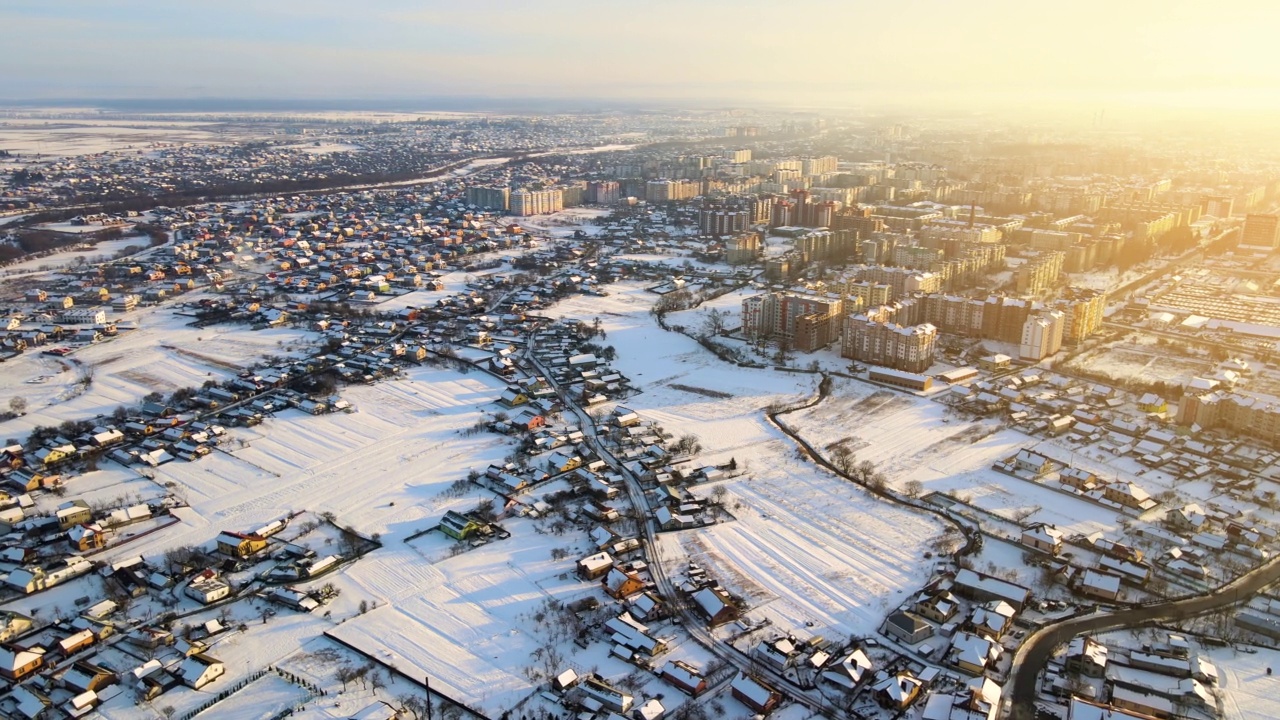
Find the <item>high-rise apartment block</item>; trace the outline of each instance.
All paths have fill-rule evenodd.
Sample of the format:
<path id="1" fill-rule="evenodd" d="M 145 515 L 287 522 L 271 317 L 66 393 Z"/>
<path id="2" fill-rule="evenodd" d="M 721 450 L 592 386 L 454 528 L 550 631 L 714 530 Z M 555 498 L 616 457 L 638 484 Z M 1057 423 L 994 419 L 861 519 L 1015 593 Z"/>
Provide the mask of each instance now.
<path id="1" fill-rule="evenodd" d="M 553 213 L 564 209 L 562 190 L 556 188 L 544 190 L 532 190 L 522 189 L 511 192 L 509 212 L 515 216 L 529 216 Z"/>
<path id="2" fill-rule="evenodd" d="M 1037 361 L 1054 354 L 1061 349 L 1065 322 L 1064 314 L 1060 311 L 1045 311 L 1029 317 L 1023 325 L 1020 346 L 1020 358 L 1029 361 Z"/>
<path id="3" fill-rule="evenodd" d="M 1250 213 L 1246 217 L 1241 238 L 1240 245 L 1261 248 L 1275 248 L 1280 245 L 1280 215 Z"/>
<path id="4" fill-rule="evenodd" d="M 775 340 L 799 351 L 810 352 L 826 346 L 838 338 L 844 315 L 844 303 L 841 298 L 822 297 L 789 293 L 767 293 L 743 299 L 741 312 L 742 328 L 745 335 L 752 340 Z"/>
<path id="5" fill-rule="evenodd" d="M 593 181 L 588 183 L 586 194 L 586 202 L 589 203 L 605 205 L 615 205 L 621 200 L 621 184 L 615 181 Z"/>
<path id="6" fill-rule="evenodd" d="M 725 261 L 731 265 L 743 265 L 753 263 L 759 256 L 762 249 L 762 240 L 758 232 L 746 232 L 735 236 L 726 241 L 725 248 Z"/>
<path id="7" fill-rule="evenodd" d="M 504 211 L 509 210 L 510 190 L 506 187 L 469 187 L 466 191 L 466 201 L 471 205 L 484 209 Z"/>
<path id="8" fill-rule="evenodd" d="M 928 323 L 914 326 L 904 326 L 874 319 L 875 313 L 852 316 L 845 321 L 841 357 L 913 373 L 923 373 L 932 365 L 937 341 L 937 329 Z"/>
<path id="9" fill-rule="evenodd" d="M 1016 284 L 1017 290 L 1020 294 L 1033 295 L 1041 293 L 1053 286 L 1057 281 L 1062 271 L 1065 255 L 1060 252 L 1042 252 L 1029 259 L 1018 268 L 1016 274 Z"/>

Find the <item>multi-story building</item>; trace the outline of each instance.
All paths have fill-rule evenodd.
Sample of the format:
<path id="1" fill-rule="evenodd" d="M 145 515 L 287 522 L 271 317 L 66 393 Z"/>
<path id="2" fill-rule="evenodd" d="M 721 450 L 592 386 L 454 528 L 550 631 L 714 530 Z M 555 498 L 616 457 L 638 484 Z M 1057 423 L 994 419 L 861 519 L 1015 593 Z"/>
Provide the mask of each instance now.
<path id="1" fill-rule="evenodd" d="M 506 187 L 469 187 L 466 191 L 466 199 L 469 204 L 485 209 L 504 211 L 509 210 L 510 190 Z"/>
<path id="2" fill-rule="evenodd" d="M 645 200 L 652 203 L 687 200 L 698 196 L 701 191 L 701 183 L 685 179 L 674 180 L 668 179 L 649 180 L 645 185 Z"/>
<path id="3" fill-rule="evenodd" d="M 1062 341 L 1069 345 L 1077 344 L 1087 337 L 1099 331 L 1102 326 L 1107 299 L 1105 292 L 1088 289 L 1071 287 L 1064 292 L 1061 298 L 1052 304 L 1054 308 L 1063 312 L 1065 320 Z"/>
<path id="4" fill-rule="evenodd" d="M 577 181 L 565 185 L 561 188 L 563 208 L 582 206 L 585 201 L 587 185 L 585 181 Z"/>
<path id="5" fill-rule="evenodd" d="M 593 181 L 588 183 L 585 201 L 591 203 L 605 205 L 615 205 L 621 200 L 621 184 L 615 181 Z"/>
<path id="6" fill-rule="evenodd" d="M 1280 446 L 1280 400 L 1270 397 L 1218 390 L 1206 391 L 1196 388 L 1194 383 L 1188 387 L 1179 404 L 1177 422 L 1185 426 L 1197 426 L 1203 429 L 1224 428 L 1267 441 L 1273 446 Z"/>
<path id="7" fill-rule="evenodd" d="M 787 346 L 803 352 L 811 352 L 830 344 L 838 337 L 844 314 L 844 301 L 837 297 L 822 297 L 792 293 L 767 293 L 743 299 L 741 315 L 743 333 L 751 340 L 775 340 Z"/>
<path id="8" fill-rule="evenodd" d="M 886 305 L 892 300 L 892 289 L 889 285 L 867 281 L 854 281 L 846 284 L 845 291 L 848 296 L 858 299 L 863 307 L 872 307 Z"/>
<path id="9" fill-rule="evenodd" d="M 1228 196 L 1205 196 L 1202 201 L 1205 215 L 1220 218 L 1229 218 L 1233 214 L 1235 198 Z"/>
<path id="10" fill-rule="evenodd" d="M 737 149 L 728 151 L 722 155 L 726 162 L 735 164 L 751 162 L 753 152 L 749 149 Z"/>
<path id="11" fill-rule="evenodd" d="M 1029 295 L 1039 294 L 1049 289 L 1058 279 L 1061 273 L 1065 257 L 1062 252 L 1041 252 L 1018 267 L 1016 274 L 1016 286 L 1019 293 Z"/>
<path id="12" fill-rule="evenodd" d="M 1064 314 L 1060 311 L 1044 311 L 1028 318 L 1023 325 L 1020 346 L 1020 356 L 1023 360 L 1038 361 L 1059 351 L 1062 345 L 1064 323 Z"/>
<path id="13" fill-rule="evenodd" d="M 842 344 L 842 357 L 857 361 L 915 373 L 925 372 L 932 364 L 936 348 L 937 332 L 935 327 L 927 323 L 914 326 L 904 326 L 889 322 L 876 321 L 873 314 L 852 316 L 845 320 Z"/>
<path id="14" fill-rule="evenodd" d="M 699 209 L 699 231 L 706 235 L 731 235 L 746 231 L 751 223 L 751 213 L 749 209 L 730 207 L 724 205 L 712 204 Z"/>
<path id="15" fill-rule="evenodd" d="M 1275 248 L 1280 245 L 1280 215 L 1251 213 L 1246 216 L 1240 244 L 1244 246 L 1266 248 Z"/>
<path id="16" fill-rule="evenodd" d="M 543 190 L 532 190 L 522 189 L 511 192 L 509 211 L 512 216 L 529 216 L 554 213 L 563 210 L 563 192 L 557 188 Z"/>
<path id="17" fill-rule="evenodd" d="M 762 248 L 762 241 L 759 233 L 747 232 L 736 235 L 728 240 L 725 245 L 725 261 L 731 265 L 741 265 L 753 263 L 759 256 Z"/>

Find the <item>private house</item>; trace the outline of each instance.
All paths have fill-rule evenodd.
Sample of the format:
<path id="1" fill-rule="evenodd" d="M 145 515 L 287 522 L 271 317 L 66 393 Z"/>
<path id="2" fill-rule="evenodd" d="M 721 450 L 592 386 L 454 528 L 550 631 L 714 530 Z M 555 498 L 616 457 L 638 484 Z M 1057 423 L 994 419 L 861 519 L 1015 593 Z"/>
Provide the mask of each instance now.
<path id="1" fill-rule="evenodd" d="M 981 675 L 992 665 L 997 661 L 1001 653 L 1001 647 L 993 640 L 977 635 L 961 631 L 954 636 L 950 650 L 947 655 L 947 664 L 963 672 L 973 675 Z"/>
<path id="2" fill-rule="evenodd" d="M 632 696 L 613 687 L 597 676 L 584 677 L 575 688 L 579 704 L 583 704 L 583 699 L 589 699 L 598 703 L 598 707 L 602 707 L 616 713 L 629 713 L 635 700 Z"/>
<path id="3" fill-rule="evenodd" d="M 883 680 L 873 685 L 872 689 L 876 702 L 882 707 L 895 710 L 904 710 L 914 702 L 921 692 L 924 683 L 908 671 L 902 671 Z"/>
<path id="4" fill-rule="evenodd" d="M 720 587 L 705 587 L 694 593 L 692 599 L 699 612 L 706 618 L 709 626 L 714 627 L 737 619 L 739 614 L 737 608 L 729 594 Z"/>
<path id="5" fill-rule="evenodd" d="M 914 645 L 932 636 L 935 632 L 932 625 L 911 612 L 900 610 L 889 615 L 882 626 L 881 632 L 902 642 L 909 645 Z"/>
<path id="6" fill-rule="evenodd" d="M 1008 603 L 1017 611 L 1021 611 L 1032 593 L 1028 588 L 965 568 L 957 573 L 952 583 L 951 589 L 955 594 L 968 599 L 981 602 L 996 600 L 1002 600 Z"/>
<path id="7" fill-rule="evenodd" d="M 1158 504 L 1145 490 L 1133 483 L 1128 482 L 1110 483 L 1102 488 L 1103 497 L 1107 500 L 1127 508 L 1144 511 L 1154 508 Z"/>
<path id="8" fill-rule="evenodd" d="M 1016 613 L 1010 605 L 1002 601 L 993 601 L 979 607 L 974 608 L 966 625 L 966 629 L 971 632 L 995 640 L 999 640 L 1012 624 L 1013 619 Z"/>
<path id="9" fill-rule="evenodd" d="M 1121 577 L 1091 569 L 1086 569 L 1078 575 L 1077 591 L 1089 597 L 1110 601 L 1116 601 L 1119 597 L 1121 586 Z"/>
<path id="10" fill-rule="evenodd" d="M 1097 484 L 1097 478 L 1093 473 L 1074 467 L 1067 467 L 1059 472 L 1059 482 L 1063 485 L 1070 487 L 1082 492 L 1093 489 Z"/>
<path id="11" fill-rule="evenodd" d="M 799 655 L 799 651 L 793 638 L 781 637 L 768 642 L 764 642 L 757 645 L 753 653 L 753 658 L 763 664 L 781 673 L 794 665 Z"/>
<path id="12" fill-rule="evenodd" d="M 116 674 L 87 660 L 82 660 L 74 663 L 59 679 L 63 686 L 73 691 L 80 693 L 91 691 L 96 692 L 106 687 L 116 684 L 118 680 Z"/>
<path id="13" fill-rule="evenodd" d="M 464 540 L 480 531 L 481 525 L 467 515 L 450 510 L 445 513 L 440 522 L 440 530 L 449 537 L 460 541 Z"/>
<path id="14" fill-rule="evenodd" d="M 705 691 L 707 687 L 706 680 L 692 665 L 680 660 L 665 663 L 659 673 L 660 677 L 689 695 L 696 696 Z"/>
<path id="15" fill-rule="evenodd" d="M 595 580 L 600 578 L 607 574 L 612 568 L 614 563 L 612 557 L 606 552 L 601 552 L 579 560 L 577 566 L 578 576 L 585 580 Z"/>
<path id="16" fill-rule="evenodd" d="M 64 638 L 59 639 L 56 645 L 56 649 L 58 653 L 62 658 L 66 658 L 81 650 L 90 646 L 96 642 L 96 638 L 92 630 L 84 629 L 71 634 Z"/>
<path id="17" fill-rule="evenodd" d="M 37 464 L 47 468 L 52 467 L 71 459 L 75 457 L 76 453 L 75 446 L 68 444 L 48 448 L 41 448 L 35 451 L 32 455 Z"/>
<path id="18" fill-rule="evenodd" d="M 959 607 L 959 601 L 953 594 L 947 591 L 942 591 L 921 599 L 915 603 L 911 610 L 917 615 L 941 624 L 948 622 L 957 614 Z"/>
<path id="19" fill-rule="evenodd" d="M 504 406 L 510 408 L 526 404 L 529 400 L 528 396 L 522 391 L 516 388 L 508 387 L 499 397 L 498 402 Z"/>
<path id="20" fill-rule="evenodd" d="M 223 531 L 217 537 L 216 542 L 218 551 L 226 555 L 236 558 L 247 558 L 261 551 L 267 547 L 267 540 L 259 536 L 228 531 Z"/>
<path id="21" fill-rule="evenodd" d="M 0 643 L 6 642 L 30 629 L 33 624 L 31 618 L 20 614 L 8 611 L 0 611 Z"/>
<path id="22" fill-rule="evenodd" d="M 1070 641 L 1065 658 L 1065 667 L 1068 673 L 1076 673 L 1093 678 L 1100 678 L 1105 675 L 1108 659 L 1108 648 L 1104 645 L 1087 636 L 1077 636 Z"/>
<path id="23" fill-rule="evenodd" d="M 1025 528 L 1020 539 L 1023 545 L 1055 556 L 1061 553 L 1064 534 L 1053 525 L 1038 523 Z"/>
<path id="24" fill-rule="evenodd" d="M 228 597 L 231 593 L 231 586 L 217 577 L 216 572 L 210 569 L 206 569 L 194 577 L 184 589 L 184 594 L 189 597 L 207 605 Z"/>
<path id="25" fill-rule="evenodd" d="M 1022 449 L 1013 457 L 1013 469 L 1017 472 L 1024 474 L 1029 474 L 1036 478 L 1043 477 L 1052 471 L 1053 463 L 1047 457 L 1026 449 Z"/>
<path id="26" fill-rule="evenodd" d="M 970 680 L 964 687 L 954 692 L 931 694 L 922 714 L 921 720 L 996 720 L 1002 694 L 1001 687 L 987 677 L 978 677 Z"/>
<path id="27" fill-rule="evenodd" d="M 0 645 L 0 677 L 16 682 L 21 680 L 41 668 L 44 661 L 43 653 L 29 650 L 13 644 L 5 643 Z"/>
<path id="28" fill-rule="evenodd" d="M 762 715 L 767 714 L 777 707 L 781 700 L 781 695 L 773 689 L 751 676 L 744 673 L 739 675 L 731 682 L 731 692 L 732 696 L 752 711 Z"/>
<path id="29" fill-rule="evenodd" d="M 624 571 L 616 566 L 611 568 L 602 581 L 604 591 L 612 597 L 619 600 L 643 589 L 645 584 L 634 571 Z"/>
<path id="30" fill-rule="evenodd" d="M 862 649 L 857 649 L 840 661 L 829 666 L 822 674 L 822 679 L 849 690 L 855 689 L 870 672 L 872 668 L 871 660 Z"/>
<path id="31" fill-rule="evenodd" d="M 69 543 L 74 550 L 84 552 L 105 547 L 105 534 L 102 528 L 96 524 L 84 523 L 70 529 L 67 534 Z"/>
<path id="32" fill-rule="evenodd" d="M 1141 396 L 1138 402 L 1138 407 L 1141 412 L 1148 413 L 1162 414 L 1168 411 L 1168 402 L 1156 394 L 1148 392 Z"/>
<path id="33" fill-rule="evenodd" d="M 197 690 L 209 684 L 214 681 L 225 673 L 225 667 L 222 662 L 203 653 L 196 653 L 186 658 L 178 668 L 178 673 L 185 685 Z"/>
<path id="34" fill-rule="evenodd" d="M 84 501 L 76 499 L 61 504 L 55 514 L 57 519 L 60 530 L 68 530 L 78 525 L 92 522 L 92 511 Z"/>

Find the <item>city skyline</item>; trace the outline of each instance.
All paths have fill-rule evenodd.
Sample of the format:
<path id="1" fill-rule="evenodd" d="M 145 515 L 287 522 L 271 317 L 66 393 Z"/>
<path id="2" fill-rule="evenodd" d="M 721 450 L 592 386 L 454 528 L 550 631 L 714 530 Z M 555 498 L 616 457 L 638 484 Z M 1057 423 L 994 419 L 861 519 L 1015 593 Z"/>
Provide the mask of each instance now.
<path id="1" fill-rule="evenodd" d="M 1051 8 L 1002 0 L 962 5 L 924 0 L 893 4 L 814 2 L 778 6 L 762 2 L 649 3 L 643 9 L 612 3 L 583 6 L 556 0 L 516 5 L 488 1 L 468 4 L 382 2 L 353 10 L 349 3 L 285 1 L 262 6 L 241 2 L 171 5 L 142 1 L 41 3 L 19 0 L 0 10 L 0 24 L 8 28 L 10 70 L 0 82 L 0 98 L 12 101 L 127 98 L 411 101 L 418 97 L 480 100 L 650 102 L 838 107 L 928 107 L 979 110 L 1016 98 L 1012 113 L 1074 107 L 1141 108 L 1180 112 L 1280 110 L 1280 67 L 1266 61 L 1267 35 L 1279 11 L 1261 2 L 1243 3 L 1229 15 L 1212 13 L 1196 3 L 1083 3 Z"/>

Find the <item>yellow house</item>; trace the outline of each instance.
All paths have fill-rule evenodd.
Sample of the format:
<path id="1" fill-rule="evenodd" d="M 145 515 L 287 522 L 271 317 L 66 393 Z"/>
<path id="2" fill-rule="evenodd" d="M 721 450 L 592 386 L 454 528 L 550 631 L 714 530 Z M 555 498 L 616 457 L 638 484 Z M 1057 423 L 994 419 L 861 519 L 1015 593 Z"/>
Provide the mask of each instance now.
<path id="1" fill-rule="evenodd" d="M 244 534 L 227 531 L 223 531 L 217 538 L 217 548 L 219 552 L 234 557 L 243 558 L 248 557 L 266 548 L 267 540 L 261 536 L 249 534 Z"/>

